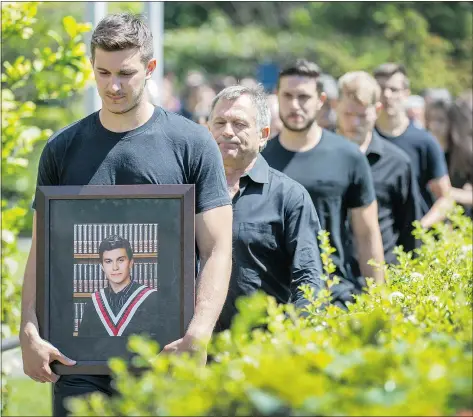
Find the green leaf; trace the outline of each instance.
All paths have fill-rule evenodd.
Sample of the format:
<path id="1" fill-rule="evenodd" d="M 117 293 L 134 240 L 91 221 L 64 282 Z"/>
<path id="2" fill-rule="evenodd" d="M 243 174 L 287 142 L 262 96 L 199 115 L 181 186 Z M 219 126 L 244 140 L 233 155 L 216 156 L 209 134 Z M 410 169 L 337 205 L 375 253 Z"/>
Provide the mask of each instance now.
<path id="1" fill-rule="evenodd" d="M 76 20 L 71 16 L 67 16 L 63 18 L 63 25 L 65 30 L 70 38 L 74 38 L 78 33 L 78 26 Z"/>

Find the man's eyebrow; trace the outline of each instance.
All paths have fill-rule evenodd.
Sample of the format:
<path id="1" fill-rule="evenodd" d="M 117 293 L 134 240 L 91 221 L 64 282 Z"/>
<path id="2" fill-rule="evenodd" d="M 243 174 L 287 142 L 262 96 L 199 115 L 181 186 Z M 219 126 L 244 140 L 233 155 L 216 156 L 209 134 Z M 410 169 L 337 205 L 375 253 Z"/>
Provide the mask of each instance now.
<path id="1" fill-rule="evenodd" d="M 116 258 L 117 259 L 127 258 L 127 255 L 122 255 Z M 103 257 L 104 260 L 113 260 L 114 258 L 107 257 Z"/>
<path id="2" fill-rule="evenodd" d="M 122 68 L 118 71 L 121 72 L 132 72 L 137 70 L 134 68 Z M 105 71 L 110 72 L 108 69 L 100 67 L 97 67 L 97 70 L 101 71 Z"/>

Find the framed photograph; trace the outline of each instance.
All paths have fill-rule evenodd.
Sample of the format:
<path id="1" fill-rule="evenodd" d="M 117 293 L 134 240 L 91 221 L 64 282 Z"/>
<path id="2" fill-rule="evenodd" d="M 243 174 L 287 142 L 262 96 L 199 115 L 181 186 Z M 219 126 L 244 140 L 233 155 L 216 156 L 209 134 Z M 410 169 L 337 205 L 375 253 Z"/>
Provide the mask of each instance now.
<path id="1" fill-rule="evenodd" d="M 127 351 L 128 335 L 145 334 L 158 342 L 161 348 L 167 344 L 182 337 L 193 315 L 195 302 L 195 185 L 170 185 L 70 186 L 39 186 L 36 199 L 37 274 L 36 309 L 41 337 L 53 344 L 66 356 L 77 361 L 76 365 L 70 367 L 56 362 L 52 364 L 53 371 L 59 375 L 74 374 L 110 374 L 107 362 L 111 357 L 121 357 L 130 360 L 132 354 Z"/>

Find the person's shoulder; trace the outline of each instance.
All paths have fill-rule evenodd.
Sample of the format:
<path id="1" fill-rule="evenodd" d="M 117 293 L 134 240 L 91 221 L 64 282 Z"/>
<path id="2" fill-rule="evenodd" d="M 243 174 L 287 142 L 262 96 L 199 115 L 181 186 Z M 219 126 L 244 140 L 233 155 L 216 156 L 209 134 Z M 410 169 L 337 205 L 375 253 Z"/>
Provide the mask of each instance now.
<path id="1" fill-rule="evenodd" d="M 198 124 L 182 115 L 160 108 L 160 116 L 159 123 L 161 128 L 165 133 L 169 137 L 175 142 L 184 142 L 193 145 L 199 145 L 208 143 L 212 139 L 209 130 L 204 126 Z"/>
<path id="2" fill-rule="evenodd" d="M 354 172 L 359 172 L 363 170 L 362 168 L 365 167 L 365 171 L 369 171 L 369 165 L 365 154 L 361 151 L 359 146 L 351 141 L 347 138 L 341 135 L 324 129 L 323 137 L 324 139 L 323 145 L 328 148 L 327 156 L 328 154 L 331 159 L 327 158 L 326 165 L 336 163 L 340 171 L 348 175 L 353 175 Z"/>
<path id="3" fill-rule="evenodd" d="M 261 153 L 263 155 L 270 153 L 276 149 L 281 148 L 281 146 L 279 140 L 279 135 L 277 135 L 267 141 L 266 145 Z"/>
<path id="4" fill-rule="evenodd" d="M 331 151 L 337 151 L 336 155 L 339 157 L 344 156 L 358 158 L 363 155 L 360 150 L 359 146 L 350 141 L 349 139 L 339 134 L 326 129 L 324 129 L 322 136 L 323 141 L 323 145 L 330 147 Z"/>
<path id="5" fill-rule="evenodd" d="M 145 290 L 143 295 L 145 296 L 144 301 L 146 304 L 150 304 L 150 303 L 154 305 L 156 302 L 158 298 L 158 294 L 159 294 L 158 290 L 150 287 L 145 286 L 145 287 L 142 288 L 141 291 Z"/>
<path id="6" fill-rule="evenodd" d="M 435 137 L 427 130 L 416 126 L 412 123 L 410 123 L 404 135 L 411 141 L 415 141 L 419 144 L 427 146 L 431 145 L 435 145 L 436 141 Z"/>
<path id="7" fill-rule="evenodd" d="M 51 147 L 57 147 L 71 140 L 78 134 L 82 132 L 86 129 L 89 129 L 96 115 L 97 114 L 93 113 L 66 126 L 53 133 L 49 138 L 47 142 L 46 146 Z"/>
<path id="8" fill-rule="evenodd" d="M 395 162 L 406 166 L 411 164 L 411 160 L 408 155 L 403 149 L 396 145 L 381 137 L 380 136 L 378 140 L 382 141 L 382 145 L 387 156 L 390 160 Z"/>
<path id="9" fill-rule="evenodd" d="M 304 186 L 287 175 L 271 167 L 268 168 L 269 177 L 271 185 L 271 189 L 276 190 L 283 195 L 284 199 L 289 200 L 301 197 L 309 196 L 308 192 Z"/>
<path id="10" fill-rule="evenodd" d="M 101 289 L 94 291 L 91 295 L 91 297 L 86 301 L 88 301 L 92 302 L 92 298 L 97 297 L 97 296 L 100 297 L 102 292 L 102 290 Z"/>

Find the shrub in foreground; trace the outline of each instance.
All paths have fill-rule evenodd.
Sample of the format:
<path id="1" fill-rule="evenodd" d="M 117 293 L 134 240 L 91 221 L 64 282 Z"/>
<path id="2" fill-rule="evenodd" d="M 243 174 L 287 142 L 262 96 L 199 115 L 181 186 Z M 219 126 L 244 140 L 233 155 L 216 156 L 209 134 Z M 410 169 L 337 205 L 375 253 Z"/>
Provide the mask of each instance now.
<path id="1" fill-rule="evenodd" d="M 457 210 L 448 225 L 440 225 L 428 232 L 417 229 L 416 233 L 424 243 L 415 259 L 399 250 L 399 265 L 387 267 L 387 286 L 377 286 L 370 281 L 367 294 L 362 294 L 347 312 L 332 306 L 320 310 L 328 295 L 324 292 L 316 301 L 308 289 L 305 294 L 313 301 L 307 318 L 299 318 L 291 305 L 277 305 L 274 299 L 260 293 L 239 302 L 240 313 L 231 329 L 217 336 L 211 343 L 210 350 L 216 360 L 201 369 L 189 356 L 171 357 L 156 356 L 159 350 L 155 343 L 136 337 L 130 338 L 129 348 L 136 353 L 135 365 L 145 368 L 139 377 L 133 376 L 119 358 L 110 361 L 119 395 L 112 400 L 95 393 L 86 400 L 70 400 L 70 406 L 75 415 L 87 416 L 138 415 L 144 416 L 169 415 L 250 415 L 254 416 L 299 415 L 452 415 L 473 409 L 472 382 L 472 223 Z M 325 272 L 331 271 L 327 234 L 321 234 Z"/>

